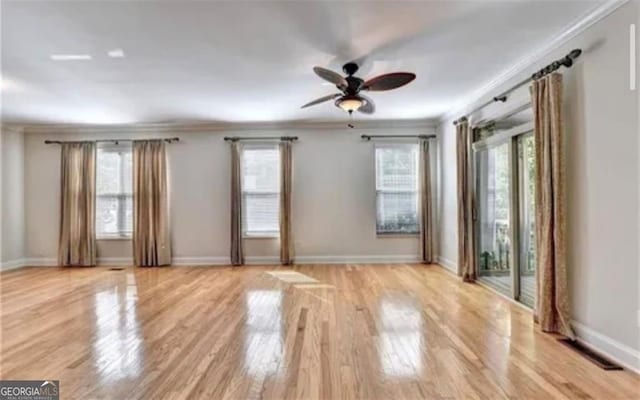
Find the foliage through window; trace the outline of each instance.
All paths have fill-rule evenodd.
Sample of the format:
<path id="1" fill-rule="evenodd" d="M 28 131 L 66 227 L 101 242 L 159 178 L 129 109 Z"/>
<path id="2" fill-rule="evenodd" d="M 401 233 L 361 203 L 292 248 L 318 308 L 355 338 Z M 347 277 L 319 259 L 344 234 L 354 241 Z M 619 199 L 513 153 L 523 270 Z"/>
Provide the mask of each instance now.
<path id="1" fill-rule="evenodd" d="M 419 234 L 418 203 L 418 144 L 389 144 L 387 145 L 378 145 L 375 150 L 377 217 L 376 229 L 378 234 Z"/>
<path id="2" fill-rule="evenodd" d="M 117 145 L 109 144 L 99 144 L 97 152 L 96 201 L 96 230 L 98 238 L 130 238 L 132 234 L 133 216 L 132 173 L 132 147 L 130 143 L 122 143 Z"/>
<path id="3" fill-rule="evenodd" d="M 279 236 L 280 170 L 280 152 L 277 144 L 248 144 L 243 146 L 242 156 L 243 225 L 244 236 Z"/>

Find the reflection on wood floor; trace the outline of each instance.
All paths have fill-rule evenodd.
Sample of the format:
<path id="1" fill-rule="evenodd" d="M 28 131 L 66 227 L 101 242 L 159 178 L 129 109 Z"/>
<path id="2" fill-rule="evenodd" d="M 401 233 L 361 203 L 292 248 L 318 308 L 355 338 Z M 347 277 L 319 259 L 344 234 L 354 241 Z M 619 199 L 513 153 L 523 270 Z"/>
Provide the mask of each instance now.
<path id="1" fill-rule="evenodd" d="M 1 273 L 1 379 L 60 379 L 62 398 L 95 399 L 248 399 L 414 399 L 423 398 L 626 399 L 639 397 L 640 377 L 628 371 L 605 372 L 557 342 L 553 336 L 538 333 L 528 312 L 477 285 L 464 284 L 437 266 L 407 265 L 311 265 L 292 268 L 300 274 L 282 273 L 293 269 L 277 267 L 182 267 L 110 271 L 106 268 L 80 269 L 31 268 Z"/>

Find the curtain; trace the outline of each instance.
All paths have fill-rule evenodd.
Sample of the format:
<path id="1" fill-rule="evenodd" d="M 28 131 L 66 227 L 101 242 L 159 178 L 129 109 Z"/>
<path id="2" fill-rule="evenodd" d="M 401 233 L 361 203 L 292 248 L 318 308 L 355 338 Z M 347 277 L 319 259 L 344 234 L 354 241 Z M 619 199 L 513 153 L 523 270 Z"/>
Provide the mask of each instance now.
<path id="1" fill-rule="evenodd" d="M 61 150 L 61 201 L 60 230 L 58 256 L 58 264 L 62 266 L 94 266 L 96 262 L 95 200 L 96 147 L 94 142 L 76 142 L 74 143 L 63 143 Z"/>
<path id="2" fill-rule="evenodd" d="M 133 240 L 134 262 L 136 266 L 154 266 L 169 265 L 171 261 L 169 214 L 166 152 L 164 140 L 133 141 L 134 220 L 133 227 Z"/>
<path id="3" fill-rule="evenodd" d="M 241 174 L 241 145 L 237 140 L 231 143 L 231 236 L 230 240 L 231 246 L 231 261 L 232 265 L 236 266 L 244 264 L 242 229 L 242 197 Z"/>
<path id="4" fill-rule="evenodd" d="M 430 145 L 428 139 L 421 139 L 420 144 L 419 156 L 420 186 L 420 224 L 421 228 L 420 233 L 421 259 L 422 263 L 432 263 L 434 246 L 433 241 L 433 232 L 432 217 L 433 213 L 431 175 Z"/>
<path id="5" fill-rule="evenodd" d="M 472 180 L 472 159 L 471 146 L 473 139 L 473 132 L 467 119 L 459 120 L 456 126 L 457 148 L 457 183 L 458 205 L 458 254 L 459 272 L 465 282 L 475 282 L 476 275 L 473 215 Z"/>
<path id="6" fill-rule="evenodd" d="M 281 163 L 280 192 L 280 215 L 279 219 L 280 241 L 280 260 L 283 265 L 288 265 L 293 264 L 293 242 L 291 226 L 292 171 L 292 146 L 291 141 L 280 141 L 280 159 Z"/>
<path id="7" fill-rule="evenodd" d="M 565 258 L 565 211 L 563 137 L 562 116 L 562 74 L 554 73 L 532 83 L 531 91 L 535 123 L 535 195 L 537 272 L 537 300 L 535 316 L 544 332 L 556 332 L 573 338 L 575 336 L 570 325 L 567 277 L 567 270 Z"/>

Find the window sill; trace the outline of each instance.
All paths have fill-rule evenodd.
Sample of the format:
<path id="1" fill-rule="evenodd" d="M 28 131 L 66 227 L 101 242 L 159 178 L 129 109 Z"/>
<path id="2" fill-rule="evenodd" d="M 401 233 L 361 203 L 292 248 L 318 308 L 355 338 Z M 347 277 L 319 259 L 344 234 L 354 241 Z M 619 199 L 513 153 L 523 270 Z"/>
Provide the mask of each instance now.
<path id="1" fill-rule="evenodd" d="M 279 234 L 270 234 L 266 233 L 264 234 L 245 234 L 243 235 L 243 239 L 279 239 Z"/>
<path id="2" fill-rule="evenodd" d="M 409 238 L 420 237 L 420 233 L 376 233 L 376 237 L 379 238 Z"/>
<path id="3" fill-rule="evenodd" d="M 124 236 L 122 237 L 97 237 L 96 240 L 101 241 L 130 241 L 132 240 L 132 236 Z"/>

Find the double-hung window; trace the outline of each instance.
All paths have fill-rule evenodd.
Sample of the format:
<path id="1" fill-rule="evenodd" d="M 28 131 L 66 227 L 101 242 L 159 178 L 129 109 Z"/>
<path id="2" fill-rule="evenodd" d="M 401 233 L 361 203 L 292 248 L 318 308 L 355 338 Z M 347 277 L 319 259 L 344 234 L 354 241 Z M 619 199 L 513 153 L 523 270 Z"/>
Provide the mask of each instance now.
<path id="1" fill-rule="evenodd" d="M 418 201 L 418 144 L 378 144 L 375 148 L 376 189 L 377 217 L 376 229 L 378 235 L 391 234 L 419 234 Z"/>
<path id="2" fill-rule="evenodd" d="M 108 239 L 131 238 L 133 229 L 132 151 L 131 143 L 121 143 L 117 145 L 107 143 L 98 145 L 97 154 L 96 195 L 96 230 L 98 239 Z"/>
<path id="3" fill-rule="evenodd" d="M 243 232 L 245 237 L 279 237 L 280 172 L 280 152 L 277 144 L 245 144 L 242 151 L 242 158 L 241 162 L 242 168 L 243 220 Z"/>

